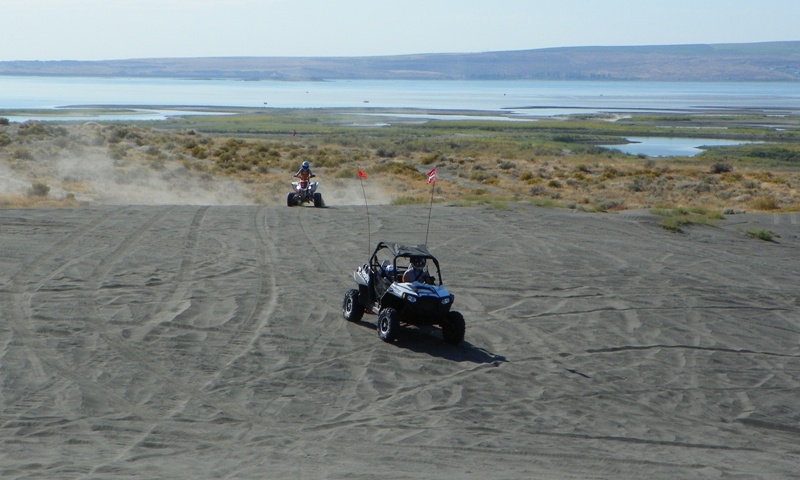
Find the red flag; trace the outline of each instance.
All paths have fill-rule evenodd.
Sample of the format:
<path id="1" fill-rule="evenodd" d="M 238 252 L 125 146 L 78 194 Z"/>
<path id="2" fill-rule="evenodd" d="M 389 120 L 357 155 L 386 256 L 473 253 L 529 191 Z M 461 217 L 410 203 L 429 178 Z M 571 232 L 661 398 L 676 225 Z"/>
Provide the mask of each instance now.
<path id="1" fill-rule="evenodd" d="M 432 183 L 436 181 L 436 168 L 434 168 L 428 172 L 427 175 L 428 179 L 427 182 L 428 184 Z"/>
<path id="2" fill-rule="evenodd" d="M 358 176 L 363 179 L 363 178 L 367 178 L 367 176 L 364 172 L 359 169 L 361 168 L 357 168 Z"/>

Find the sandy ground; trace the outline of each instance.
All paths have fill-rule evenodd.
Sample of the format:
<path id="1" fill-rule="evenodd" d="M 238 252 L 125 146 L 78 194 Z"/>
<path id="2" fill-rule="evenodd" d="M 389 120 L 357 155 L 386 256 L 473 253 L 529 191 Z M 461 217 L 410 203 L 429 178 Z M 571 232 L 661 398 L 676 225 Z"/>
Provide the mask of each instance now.
<path id="1" fill-rule="evenodd" d="M 443 263 L 443 276 L 467 322 L 466 341 L 458 347 L 446 345 L 436 331 L 407 329 L 394 345 L 378 340 L 372 315 L 356 325 L 341 317 L 342 295 L 353 285 L 351 273 L 379 239 L 420 244 L 425 239 L 426 207 L 370 207 L 370 237 L 363 207 L 117 206 L 71 209 L 0 210 L 0 406 L 0 477 L 7 479 L 305 478 L 556 479 L 800 478 L 800 214 L 731 216 L 716 227 L 694 226 L 682 234 L 667 232 L 645 213 L 593 214 L 518 205 L 505 210 L 434 206 L 428 245 Z M 770 230 L 780 236 L 775 243 L 756 240 L 743 233 L 750 228 Z"/>

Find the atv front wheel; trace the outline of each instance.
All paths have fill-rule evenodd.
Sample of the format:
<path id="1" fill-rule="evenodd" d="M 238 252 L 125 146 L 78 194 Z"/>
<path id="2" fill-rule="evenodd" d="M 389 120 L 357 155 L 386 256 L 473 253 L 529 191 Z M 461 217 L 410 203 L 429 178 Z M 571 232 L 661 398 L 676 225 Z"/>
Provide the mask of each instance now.
<path id="1" fill-rule="evenodd" d="M 441 325 L 443 338 L 448 344 L 457 345 L 463 341 L 465 334 L 465 321 L 462 315 L 456 311 L 450 311 Z"/>
<path id="2" fill-rule="evenodd" d="M 379 338 L 386 342 L 391 342 L 396 338 L 400 328 L 397 311 L 393 308 L 388 307 L 381 310 L 379 316 L 377 328 Z"/>
<path id="3" fill-rule="evenodd" d="M 364 308 L 359 301 L 359 290 L 355 289 L 351 289 L 345 294 L 343 302 L 343 317 L 350 322 L 357 322 L 361 320 L 364 314 Z"/>
<path id="4" fill-rule="evenodd" d="M 287 197 L 287 206 L 290 207 L 296 206 L 298 204 L 294 193 L 289 193 Z"/>
<path id="5" fill-rule="evenodd" d="M 313 196 L 313 201 L 314 207 L 321 208 L 319 207 L 324 207 L 324 202 L 321 193 L 315 192 Z"/>

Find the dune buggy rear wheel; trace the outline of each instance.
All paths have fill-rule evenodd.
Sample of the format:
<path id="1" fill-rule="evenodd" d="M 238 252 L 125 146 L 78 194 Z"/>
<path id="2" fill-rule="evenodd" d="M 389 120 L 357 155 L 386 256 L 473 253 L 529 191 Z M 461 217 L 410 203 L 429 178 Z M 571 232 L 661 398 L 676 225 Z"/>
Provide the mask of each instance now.
<path id="1" fill-rule="evenodd" d="M 441 325 L 443 338 L 445 342 L 453 345 L 457 345 L 463 341 L 465 334 L 465 321 L 462 315 L 456 311 L 449 311 Z"/>
<path id="2" fill-rule="evenodd" d="M 393 308 L 388 307 L 381 310 L 379 315 L 377 329 L 378 335 L 380 339 L 386 342 L 391 342 L 396 338 L 400 328 L 397 311 Z"/>
<path id="3" fill-rule="evenodd" d="M 357 322 L 361 320 L 364 314 L 364 308 L 359 301 L 359 290 L 355 289 L 350 289 L 345 295 L 343 301 L 343 317 L 347 320 L 353 322 Z"/>

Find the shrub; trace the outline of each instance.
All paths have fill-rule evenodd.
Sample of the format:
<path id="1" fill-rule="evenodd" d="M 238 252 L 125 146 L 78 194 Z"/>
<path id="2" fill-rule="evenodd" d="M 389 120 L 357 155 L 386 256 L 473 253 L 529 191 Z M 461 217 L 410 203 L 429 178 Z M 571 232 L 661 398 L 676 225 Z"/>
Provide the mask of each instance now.
<path id="1" fill-rule="evenodd" d="M 667 217 L 661 220 L 660 225 L 667 230 L 679 233 L 683 232 L 682 228 L 685 223 L 681 219 L 674 217 Z"/>
<path id="2" fill-rule="evenodd" d="M 114 128 L 108 140 L 109 143 L 118 143 L 122 141 L 130 133 L 129 129 L 122 127 Z"/>
<path id="3" fill-rule="evenodd" d="M 34 121 L 26 121 L 19 126 L 18 132 L 19 136 L 30 135 L 46 134 L 47 130 L 45 126 L 42 123 Z"/>
<path id="4" fill-rule="evenodd" d="M 34 158 L 33 154 L 28 150 L 23 148 L 19 148 L 14 151 L 13 156 L 15 159 L 24 160 L 33 160 Z"/>
<path id="5" fill-rule="evenodd" d="M 709 219 L 716 220 L 721 220 L 725 219 L 725 218 L 722 212 L 710 210 L 706 208 L 702 207 L 693 207 L 688 209 L 688 212 L 698 215 L 703 216 Z"/>
<path id="6" fill-rule="evenodd" d="M 547 190 L 543 185 L 535 185 L 529 190 L 529 194 L 532 196 L 541 196 L 546 195 L 548 191 Z"/>
<path id="7" fill-rule="evenodd" d="M 199 145 L 197 145 L 191 149 L 191 154 L 196 158 L 200 159 L 204 159 L 208 157 L 208 153 L 206 149 Z"/>
<path id="8" fill-rule="evenodd" d="M 644 192 L 647 188 L 647 182 L 640 177 L 635 177 L 633 181 L 628 184 L 627 187 L 630 191 L 637 192 Z"/>
<path id="9" fill-rule="evenodd" d="M 723 182 L 728 183 L 733 183 L 739 181 L 740 181 L 744 178 L 742 174 L 738 173 L 734 173 L 732 172 L 730 173 L 726 173 L 722 175 L 722 178 Z"/>
<path id="10" fill-rule="evenodd" d="M 127 151 L 124 147 L 119 145 L 115 145 L 109 149 L 109 154 L 112 159 L 116 160 L 120 160 L 127 155 Z"/>
<path id="11" fill-rule="evenodd" d="M 727 173 L 733 171 L 733 167 L 729 164 L 721 162 L 717 162 L 712 165 L 711 170 L 711 174 L 716 174 Z"/>
<path id="12" fill-rule="evenodd" d="M 766 230 L 749 229 L 746 233 L 750 236 L 759 240 L 768 241 L 772 242 L 777 236 L 773 232 Z"/>
<path id="13" fill-rule="evenodd" d="M 771 197 L 758 197 L 751 203 L 752 207 L 758 210 L 775 210 L 779 209 L 779 204 L 777 200 Z"/>
<path id="14" fill-rule="evenodd" d="M 499 168 L 502 170 L 509 170 L 517 168 L 517 166 L 514 162 L 507 161 L 499 163 Z"/>
<path id="15" fill-rule="evenodd" d="M 374 166 L 373 169 L 376 173 L 384 173 L 394 175 L 415 177 L 413 176 L 421 176 L 422 174 L 416 170 L 416 169 L 412 164 L 397 162 L 387 162 L 385 163 L 380 163 Z"/>
<path id="16" fill-rule="evenodd" d="M 624 200 L 601 200 L 595 204 L 595 209 L 602 212 L 609 211 L 618 211 L 626 209 L 624 205 Z"/>
<path id="17" fill-rule="evenodd" d="M 616 168 L 612 167 L 606 167 L 601 175 L 601 178 L 605 180 L 607 179 L 611 179 L 615 178 L 620 175 L 620 173 Z"/>
<path id="18" fill-rule="evenodd" d="M 482 182 L 486 182 L 490 179 L 495 178 L 496 180 L 495 174 L 487 172 L 481 171 L 481 169 L 477 169 L 471 173 L 469 178 L 474 181 Z"/>
<path id="19" fill-rule="evenodd" d="M 571 178 L 566 180 L 566 184 L 571 187 L 574 188 L 584 188 L 588 187 L 588 182 Z"/>
<path id="20" fill-rule="evenodd" d="M 423 156 L 420 162 L 424 165 L 430 165 L 437 161 L 441 156 L 441 154 L 437 152 Z"/>
<path id="21" fill-rule="evenodd" d="M 711 219 L 720 219 L 722 216 L 702 208 L 696 208 L 690 209 L 679 207 L 674 209 L 656 208 L 650 210 L 650 213 L 663 217 L 660 224 L 663 228 L 671 231 L 682 232 L 683 226 L 696 224 L 705 225 L 712 225 Z"/>
<path id="22" fill-rule="evenodd" d="M 380 157 L 389 158 L 393 158 L 396 156 L 396 152 L 394 150 L 390 150 L 382 147 L 376 150 L 376 155 Z"/>
<path id="23" fill-rule="evenodd" d="M 50 188 L 49 186 L 43 183 L 37 182 L 38 183 L 33 183 L 31 187 L 28 192 L 29 196 L 41 197 L 45 197 L 49 194 Z"/>

